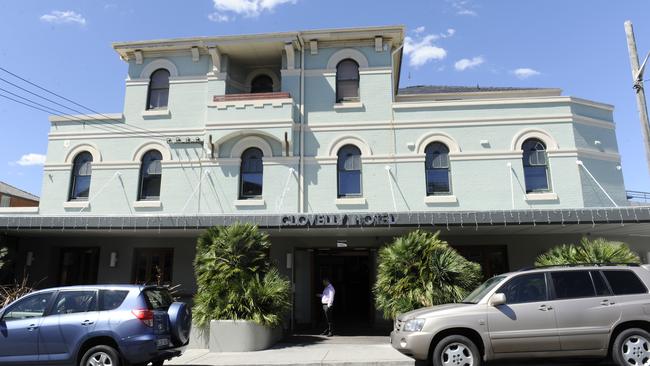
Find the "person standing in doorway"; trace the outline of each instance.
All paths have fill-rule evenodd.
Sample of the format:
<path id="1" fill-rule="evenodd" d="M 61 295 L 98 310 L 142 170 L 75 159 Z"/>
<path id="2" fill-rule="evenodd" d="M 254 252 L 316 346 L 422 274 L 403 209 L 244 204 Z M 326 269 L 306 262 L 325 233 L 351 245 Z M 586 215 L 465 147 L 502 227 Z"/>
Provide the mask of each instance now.
<path id="1" fill-rule="evenodd" d="M 327 329 L 320 335 L 325 335 L 329 337 L 333 335 L 334 326 L 332 310 L 333 305 L 335 296 L 335 290 L 328 278 L 323 278 L 322 282 L 324 287 L 323 294 L 317 294 L 317 296 L 321 298 L 321 301 L 324 313 L 325 319 L 327 323 Z"/>

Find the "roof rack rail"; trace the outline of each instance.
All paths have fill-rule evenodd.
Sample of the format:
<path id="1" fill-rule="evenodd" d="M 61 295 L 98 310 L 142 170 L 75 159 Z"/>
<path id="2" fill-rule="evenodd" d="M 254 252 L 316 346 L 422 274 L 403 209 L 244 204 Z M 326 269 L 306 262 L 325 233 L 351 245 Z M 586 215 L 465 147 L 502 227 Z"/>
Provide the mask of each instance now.
<path id="1" fill-rule="evenodd" d="M 565 267 L 570 268 L 574 267 L 593 266 L 599 267 L 608 266 L 621 266 L 638 267 L 642 266 L 638 263 L 572 263 L 570 264 L 562 264 L 539 266 L 534 266 L 524 267 L 518 270 L 518 272 L 521 272 L 533 270 L 551 268 L 560 268 Z"/>

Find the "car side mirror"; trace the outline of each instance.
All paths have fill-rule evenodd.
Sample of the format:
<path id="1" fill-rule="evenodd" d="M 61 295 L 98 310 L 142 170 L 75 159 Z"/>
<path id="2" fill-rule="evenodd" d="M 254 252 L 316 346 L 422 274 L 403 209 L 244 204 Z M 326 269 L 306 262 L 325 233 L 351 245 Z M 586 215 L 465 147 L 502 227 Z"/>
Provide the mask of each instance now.
<path id="1" fill-rule="evenodd" d="M 489 303 L 489 305 L 494 307 L 507 304 L 506 303 L 506 295 L 503 293 L 496 293 L 490 298 Z"/>

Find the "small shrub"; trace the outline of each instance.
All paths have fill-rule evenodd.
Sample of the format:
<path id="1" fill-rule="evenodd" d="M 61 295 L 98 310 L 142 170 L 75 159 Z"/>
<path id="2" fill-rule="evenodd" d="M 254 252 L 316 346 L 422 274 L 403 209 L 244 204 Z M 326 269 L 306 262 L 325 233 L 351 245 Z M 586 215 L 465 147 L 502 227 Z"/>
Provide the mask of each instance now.
<path id="1" fill-rule="evenodd" d="M 480 265 L 467 260 L 445 242 L 439 238 L 439 231 L 434 234 L 421 230 L 417 230 L 395 239 L 393 243 L 381 249 L 379 253 L 377 280 L 374 287 L 377 308 L 383 312 L 385 318 L 390 319 L 401 313 L 424 307 L 460 301 L 481 282 L 482 276 Z"/>
<path id="2" fill-rule="evenodd" d="M 598 238 L 591 240 L 583 236 L 579 244 L 566 244 L 555 247 L 540 256 L 536 259 L 535 266 L 544 266 L 574 264 L 600 263 L 604 264 L 609 263 L 641 263 L 639 256 L 631 250 L 625 243 L 607 240 L 602 238 Z"/>
<path id="3" fill-rule="evenodd" d="M 268 254 L 271 245 L 267 235 L 261 232 L 255 225 L 238 223 L 227 227 L 213 227 L 206 230 L 197 240 L 197 250 L 194 265 L 198 288 L 193 311 L 193 317 L 198 325 L 205 326 L 213 319 L 219 320 L 230 319 L 250 320 L 259 324 L 273 327 L 281 324 L 282 316 L 290 309 L 291 303 L 290 283 L 271 265 Z"/>

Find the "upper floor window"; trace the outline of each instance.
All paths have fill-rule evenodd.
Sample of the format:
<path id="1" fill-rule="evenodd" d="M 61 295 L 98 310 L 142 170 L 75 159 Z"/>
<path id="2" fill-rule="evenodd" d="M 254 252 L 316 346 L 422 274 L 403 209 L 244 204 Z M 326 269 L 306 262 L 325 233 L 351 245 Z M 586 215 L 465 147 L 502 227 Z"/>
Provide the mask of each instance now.
<path id="1" fill-rule="evenodd" d="M 160 198 L 161 181 L 162 173 L 161 160 L 162 162 L 162 156 L 160 152 L 156 150 L 151 150 L 144 154 L 142 158 L 140 173 L 139 200 L 156 200 Z"/>
<path id="2" fill-rule="evenodd" d="M 359 66 L 357 62 L 351 59 L 344 59 L 337 65 L 336 80 L 336 102 L 338 103 L 348 101 L 359 101 Z"/>
<path id="3" fill-rule="evenodd" d="M 168 107 L 169 87 L 169 82 L 170 74 L 168 70 L 164 69 L 159 69 L 151 74 L 148 94 L 147 109 L 164 109 Z"/>
<path id="4" fill-rule="evenodd" d="M 528 139 L 522 144 L 523 156 L 523 163 L 526 193 L 544 192 L 549 190 L 548 169 L 548 162 L 545 143 L 537 139 Z"/>
<path id="5" fill-rule="evenodd" d="M 251 93 L 268 93 L 273 92 L 274 88 L 273 81 L 271 77 L 267 75 L 264 74 L 256 76 L 252 81 L 251 84 Z"/>
<path id="6" fill-rule="evenodd" d="M 337 168 L 338 172 L 338 197 L 353 197 L 362 195 L 361 170 L 361 152 L 355 145 L 344 145 L 338 152 Z"/>
<path id="7" fill-rule="evenodd" d="M 258 198 L 262 196 L 263 182 L 263 154 L 261 150 L 257 148 L 249 148 L 242 153 L 240 172 L 240 191 L 239 198 L 242 199 Z"/>
<path id="8" fill-rule="evenodd" d="M 69 198 L 71 200 L 87 200 L 89 196 L 89 191 L 91 183 L 92 166 L 93 158 L 89 152 L 81 152 L 74 158 L 70 191 Z"/>
<path id="9" fill-rule="evenodd" d="M 432 142 L 425 147 L 425 163 L 426 185 L 427 195 L 451 194 L 450 178 L 449 155 L 449 149 L 445 144 L 437 142 Z"/>

